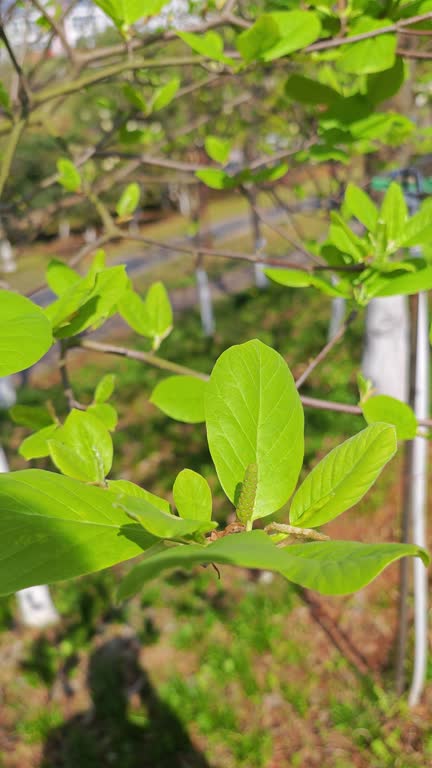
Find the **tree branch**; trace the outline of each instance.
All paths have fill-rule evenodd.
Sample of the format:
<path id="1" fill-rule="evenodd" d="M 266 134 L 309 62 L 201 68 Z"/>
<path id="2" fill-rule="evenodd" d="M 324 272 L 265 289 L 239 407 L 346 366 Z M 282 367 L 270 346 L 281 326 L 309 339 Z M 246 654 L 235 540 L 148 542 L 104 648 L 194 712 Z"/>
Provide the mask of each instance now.
<path id="1" fill-rule="evenodd" d="M 295 382 L 298 390 L 300 388 L 309 376 L 339 341 L 341 340 L 348 328 L 357 316 L 357 310 L 353 310 L 344 323 L 335 335 L 323 348 L 320 352 L 310 363 L 304 371 Z"/>

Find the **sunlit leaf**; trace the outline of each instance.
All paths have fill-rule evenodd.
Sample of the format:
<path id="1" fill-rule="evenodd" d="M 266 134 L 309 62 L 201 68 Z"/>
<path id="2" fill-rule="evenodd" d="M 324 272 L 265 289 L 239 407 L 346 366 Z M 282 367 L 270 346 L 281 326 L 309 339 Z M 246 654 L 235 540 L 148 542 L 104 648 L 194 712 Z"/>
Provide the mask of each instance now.
<path id="1" fill-rule="evenodd" d="M 360 404 L 365 418 L 368 424 L 372 424 L 376 422 L 384 422 L 392 425 L 396 428 L 397 438 L 400 440 L 409 440 L 414 438 L 416 434 L 418 426 L 415 414 L 411 407 L 405 403 L 395 398 L 385 395 L 375 395 L 368 398 Z"/>
<path id="2" fill-rule="evenodd" d="M 39 307 L 26 298 L 10 291 L 0 290 L 0 377 L 6 376 L 26 369 L 38 361 L 48 350 L 52 344 L 52 333 L 50 324 Z"/>
<path id="3" fill-rule="evenodd" d="M 212 514 L 212 495 L 207 480 L 198 473 L 188 469 L 184 469 L 178 474 L 173 487 L 173 492 L 174 500 L 178 513 L 182 518 L 190 520 L 211 520 Z"/>
<path id="4" fill-rule="evenodd" d="M 190 423 L 199 423 L 205 421 L 205 414 L 204 401 L 206 382 L 193 376 L 170 376 L 157 384 L 151 395 L 150 402 L 154 403 L 163 413 L 179 421 Z"/>
<path id="5" fill-rule="evenodd" d="M 333 519 L 357 503 L 371 487 L 385 465 L 395 453 L 397 447 L 395 427 L 377 422 L 335 448 L 311 471 L 295 494 L 290 509 L 290 523 L 304 527 L 317 527 Z"/>
<path id="6" fill-rule="evenodd" d="M 254 518 L 262 517 L 278 510 L 288 499 L 295 487 L 303 459 L 303 410 L 290 370 L 281 356 L 257 339 L 230 348 L 223 353 L 216 363 L 207 386 L 205 404 L 207 432 L 210 451 L 223 489 L 231 501 L 236 505 L 248 465 L 256 464 L 258 469 L 257 489 L 254 507 Z"/>
<path id="7" fill-rule="evenodd" d="M 301 544 L 278 548 L 262 530 L 252 532 L 226 536 L 205 547 L 195 544 L 173 547 L 148 558 L 132 569 L 120 585 L 119 598 L 127 598 L 138 592 L 147 581 L 158 576 L 164 570 L 176 568 L 190 568 L 196 565 L 211 563 L 240 566 L 244 568 L 274 571 L 302 586 L 329 595 L 348 594 L 362 588 L 371 581 L 388 565 L 404 556 L 418 556 L 427 564 L 429 555 L 417 545 L 399 544 L 368 544 L 340 541 Z"/>
<path id="8" fill-rule="evenodd" d="M 85 485 L 77 481 L 54 473 L 37 470 L 27 470 L 0 475 L 0 536 L 3 551 L 8 556 L 0 558 L 0 594 L 8 594 L 26 587 L 63 580 L 100 570 L 136 556 L 154 543 L 155 539 L 146 533 L 140 525 L 134 524 L 120 508 L 115 505 L 115 496 L 103 489 Z"/>

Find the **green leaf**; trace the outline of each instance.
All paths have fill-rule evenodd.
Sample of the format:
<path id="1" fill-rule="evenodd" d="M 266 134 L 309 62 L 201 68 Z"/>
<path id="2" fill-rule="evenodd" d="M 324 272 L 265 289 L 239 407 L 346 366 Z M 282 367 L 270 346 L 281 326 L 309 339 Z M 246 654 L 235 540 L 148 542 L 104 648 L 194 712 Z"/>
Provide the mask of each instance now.
<path id="1" fill-rule="evenodd" d="M 57 168 L 59 176 L 58 181 L 67 191 L 76 192 L 80 190 L 82 181 L 79 171 L 71 161 L 65 158 L 62 158 L 57 161 Z"/>
<path id="2" fill-rule="evenodd" d="M 162 282 L 157 282 L 151 285 L 147 293 L 145 302 L 146 314 L 151 336 L 154 339 L 153 348 L 158 349 L 163 339 L 167 337 L 172 330 L 173 320 L 173 316 L 171 304 L 166 290 Z"/>
<path id="3" fill-rule="evenodd" d="M 98 383 L 95 391 L 94 398 L 94 403 L 104 403 L 110 398 L 113 393 L 115 385 L 115 380 L 116 378 L 114 374 L 106 374 Z"/>
<path id="4" fill-rule="evenodd" d="M 141 194 L 140 187 L 136 182 L 132 182 L 124 189 L 118 202 L 116 208 L 116 212 L 120 219 L 127 219 L 131 217 L 135 211 L 139 203 Z"/>
<path id="5" fill-rule="evenodd" d="M 432 290 L 432 267 L 424 266 L 425 262 L 419 261 L 419 269 L 415 272 L 411 272 L 401 275 L 390 274 L 386 276 L 382 275 L 378 283 L 373 285 L 373 291 L 370 297 L 375 296 L 379 297 L 397 295 L 411 295 L 423 291 Z"/>
<path id="6" fill-rule="evenodd" d="M 94 416 L 110 431 L 115 431 L 118 421 L 118 417 L 116 409 L 110 403 L 96 403 L 91 405 L 87 408 L 87 412 Z"/>
<path id="7" fill-rule="evenodd" d="M 20 444 L 19 453 L 27 460 L 45 457 L 50 455 L 50 452 L 48 442 L 51 439 L 58 428 L 58 424 L 51 424 L 44 427 L 28 437 Z"/>
<path id="8" fill-rule="evenodd" d="M 137 333 L 153 339 L 153 349 L 158 349 L 163 339 L 169 334 L 172 329 L 173 318 L 171 304 L 165 288 L 161 281 L 150 286 L 144 302 L 133 290 L 127 292 L 117 308 L 124 319 Z"/>
<path id="9" fill-rule="evenodd" d="M 271 61 L 306 47 L 310 44 L 317 40 L 321 32 L 321 24 L 319 18 L 314 12 L 298 10 L 285 12 L 280 11 L 269 14 L 279 27 L 280 40 L 276 45 L 265 52 L 262 57 L 264 61 Z"/>
<path id="10" fill-rule="evenodd" d="M 371 581 L 388 565 L 404 556 L 420 556 L 426 565 L 429 557 L 426 552 L 415 545 L 399 544 L 367 544 L 343 541 L 311 543 L 278 548 L 265 532 L 257 530 L 251 532 L 226 536 L 205 547 L 195 544 L 168 548 L 161 553 L 149 557 L 132 569 L 120 585 L 119 597 L 123 599 L 132 596 L 149 580 L 156 577 L 164 570 L 182 567 L 190 568 L 198 564 L 216 563 L 277 572 L 286 578 L 304 587 L 316 590 L 324 594 L 348 594 L 362 588 Z"/>
<path id="11" fill-rule="evenodd" d="M 147 113 L 147 105 L 145 100 L 139 91 L 135 88 L 129 83 L 126 83 L 123 87 L 123 92 L 125 96 L 128 100 L 133 106 L 141 111 L 145 114 Z"/>
<path id="12" fill-rule="evenodd" d="M 0 594 L 7 594 L 30 586 L 63 580 L 100 570 L 138 555 L 156 541 L 138 525 L 133 525 L 124 512 L 114 505 L 115 499 L 108 491 L 84 485 L 76 481 L 57 474 L 38 470 L 25 470 L 0 475 L 0 537 L 1 547 L 0 568 Z"/>
<path id="13" fill-rule="evenodd" d="M 189 32 L 183 32 L 177 31 L 176 34 L 188 45 L 196 52 L 207 58 L 222 62 L 226 60 L 224 54 L 224 44 L 221 35 L 214 31 L 211 30 L 202 35 Z"/>
<path id="14" fill-rule="evenodd" d="M 168 0 L 93 0 L 114 22 L 119 27 L 128 26 L 135 23 L 144 17 L 146 17 L 158 14 L 163 7 L 167 4 Z"/>
<path id="15" fill-rule="evenodd" d="M 91 327 L 95 328 L 100 326 L 115 310 L 117 304 L 128 290 L 130 282 L 124 265 L 119 265 L 98 271 L 94 276 L 90 274 L 68 290 L 55 302 L 45 309 L 45 313 L 51 320 L 53 326 L 54 334 L 57 338 L 67 338 L 78 334 Z"/>
<path id="16" fill-rule="evenodd" d="M 176 77 L 156 90 L 151 103 L 151 111 L 156 112 L 169 105 L 176 95 L 180 86 L 180 79 Z"/>
<path id="17" fill-rule="evenodd" d="M 288 79 L 285 85 L 285 92 L 287 96 L 297 102 L 314 105 L 329 105 L 341 98 L 340 94 L 332 88 L 320 82 L 298 74 L 293 74 Z"/>
<path id="18" fill-rule="evenodd" d="M 205 140 L 205 149 L 209 157 L 216 162 L 223 164 L 225 164 L 229 157 L 231 149 L 231 141 L 213 136 L 207 136 Z"/>
<path id="19" fill-rule="evenodd" d="M 329 241 L 333 244 L 344 254 L 350 256 L 355 263 L 362 263 L 367 254 L 368 248 L 363 240 L 355 234 L 341 217 L 340 215 L 333 211 L 331 214 L 331 223 L 329 231 Z"/>
<path id="20" fill-rule="evenodd" d="M 212 496 L 210 487 L 206 479 L 199 474 L 189 469 L 183 469 L 177 476 L 173 488 L 173 495 L 175 504 L 179 515 L 183 518 L 189 520 L 211 520 L 212 514 Z"/>
<path id="21" fill-rule="evenodd" d="M 378 423 L 370 426 L 332 450 L 309 474 L 294 496 L 290 510 L 290 523 L 304 527 L 317 527 L 333 519 L 357 503 L 371 487 L 385 465 L 395 453 L 397 448 L 395 428 L 389 425 Z"/>
<path id="22" fill-rule="evenodd" d="M 38 361 L 48 351 L 52 344 L 52 336 L 51 327 L 42 310 L 28 299 L 10 291 L 0 290 L 0 378 L 26 369 Z"/>
<path id="23" fill-rule="evenodd" d="M 254 24 L 236 37 L 236 46 L 242 57 L 248 63 L 261 59 L 263 54 L 278 43 L 280 39 L 279 27 L 275 19 L 273 19 L 271 14 L 264 14 L 258 18 Z"/>
<path id="24" fill-rule="evenodd" d="M 54 259 L 49 262 L 46 273 L 46 279 L 48 284 L 51 289 L 57 296 L 61 296 L 70 288 L 79 282 L 81 278 L 79 274 L 62 261 Z"/>
<path id="25" fill-rule="evenodd" d="M 384 221 L 385 225 L 387 242 L 387 251 L 391 253 L 397 250 L 400 238 L 405 229 L 408 218 L 408 211 L 403 192 L 399 184 L 392 182 L 386 192 L 381 209 L 380 218 Z"/>
<path id="26" fill-rule="evenodd" d="M 90 413 L 73 409 L 68 416 L 63 426 L 59 428 L 55 435 L 55 439 L 49 440 L 50 455 L 54 463 L 62 473 L 75 479 L 84 481 L 102 483 L 111 469 L 113 454 L 113 448 L 111 436 L 101 421 Z"/>
<path id="27" fill-rule="evenodd" d="M 237 176 L 231 176 L 223 170 L 214 168 L 210 168 L 197 171 L 194 175 L 210 188 L 215 190 L 230 189 L 234 188 L 237 184 Z"/>
<path id="28" fill-rule="evenodd" d="M 168 539 L 181 539 L 186 536 L 190 536 L 199 533 L 205 533 L 214 529 L 218 524 L 210 521 L 187 519 L 183 519 L 172 514 L 163 511 L 144 498 L 140 496 L 133 497 L 129 495 L 119 496 L 117 500 L 118 505 L 133 519 L 140 523 L 146 531 L 157 538 Z"/>
<path id="29" fill-rule="evenodd" d="M 417 420 L 414 412 L 410 406 L 403 402 L 390 396 L 384 395 L 376 395 L 370 397 L 360 404 L 365 418 L 368 424 L 372 424 L 376 422 L 384 422 L 392 425 L 396 428 L 397 440 L 409 440 L 415 438 L 417 431 Z"/>
<path id="30" fill-rule="evenodd" d="M 391 33 L 378 36 L 343 46 L 341 55 L 337 62 L 337 67 L 345 72 L 358 75 L 362 75 L 380 72 L 392 68 L 395 62 L 397 42 L 397 34 Z M 352 36 L 373 31 L 392 24 L 391 20 L 385 19 L 378 20 L 367 16 L 363 16 L 351 25 L 350 32 Z"/>
<path id="31" fill-rule="evenodd" d="M 349 182 L 346 189 L 345 196 L 345 203 L 350 213 L 358 219 L 365 227 L 369 232 L 375 232 L 378 219 L 378 211 L 375 205 L 369 196 L 359 187 L 353 183 Z"/>
<path id="32" fill-rule="evenodd" d="M 169 502 L 164 499 L 129 481 L 125 480 L 108 480 L 108 486 L 109 490 L 113 491 L 117 496 L 125 494 L 135 498 L 143 498 L 153 506 L 164 512 L 171 514 L 171 508 Z"/>
<path id="33" fill-rule="evenodd" d="M 386 70 L 373 74 L 367 76 L 366 86 L 367 90 L 367 98 L 372 104 L 376 105 L 393 97 L 398 93 L 405 79 L 405 65 L 402 57 L 396 56 L 395 61 L 392 67 Z"/>
<path id="34" fill-rule="evenodd" d="M 206 382 L 193 376 L 171 376 L 158 383 L 152 393 L 150 400 L 155 405 L 164 413 L 174 419 L 187 423 L 200 423 L 205 421 L 205 411 L 204 402 Z"/>
<path id="35" fill-rule="evenodd" d="M 342 290 L 337 285 L 311 274 L 301 270 L 289 269 L 280 269 L 273 268 L 265 270 L 265 274 L 274 282 L 289 287 L 308 287 L 312 286 L 316 288 L 326 295 L 334 297 L 342 296 L 345 297 L 346 293 Z"/>
<path id="36" fill-rule="evenodd" d="M 17 424 L 37 430 L 53 423 L 53 418 L 46 408 L 42 406 L 30 406 L 17 404 L 13 406 L 9 409 L 9 413 L 13 421 Z"/>
<path id="37" fill-rule="evenodd" d="M 418 212 L 407 221 L 403 230 L 399 238 L 399 247 L 409 247 L 429 245 L 432 241 L 432 206 L 428 200 Z"/>
<path id="38" fill-rule="evenodd" d="M 236 505 L 247 467 L 251 464 L 258 464 L 258 477 L 253 519 L 273 513 L 286 502 L 294 490 L 303 460 L 304 441 L 303 434 L 303 411 L 291 372 L 282 357 L 275 351 L 258 340 L 253 340 L 241 345 L 231 347 L 222 354 L 214 366 L 207 389 L 205 403 L 207 433 L 210 450 L 221 485 L 231 501 Z"/>

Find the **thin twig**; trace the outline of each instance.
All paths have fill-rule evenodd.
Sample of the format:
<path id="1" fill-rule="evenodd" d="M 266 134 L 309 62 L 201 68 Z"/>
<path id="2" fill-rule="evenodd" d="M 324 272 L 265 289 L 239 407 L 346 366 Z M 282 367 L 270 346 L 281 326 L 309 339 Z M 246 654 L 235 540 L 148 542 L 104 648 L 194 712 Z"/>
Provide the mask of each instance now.
<path id="1" fill-rule="evenodd" d="M 77 340 L 76 345 L 78 347 L 102 353 L 111 354 L 140 361 L 175 374 L 191 376 L 206 381 L 210 379 L 209 375 L 175 363 L 150 353 L 143 352 L 126 347 L 122 347 L 106 343 L 98 342 L 88 339 L 82 338 Z M 359 406 L 320 399 L 308 396 L 301 395 L 300 398 L 303 405 L 313 409 L 329 411 L 362 416 L 363 412 Z M 418 425 L 432 428 L 432 419 L 418 420 Z"/>
<path id="2" fill-rule="evenodd" d="M 339 341 L 341 340 L 348 328 L 357 316 L 357 310 L 353 310 L 339 330 L 328 343 L 324 346 L 320 352 L 310 363 L 305 370 L 296 381 L 296 386 L 298 390 L 310 375 Z"/>
<path id="3" fill-rule="evenodd" d="M 69 346 L 63 339 L 60 342 L 59 369 L 63 390 L 70 411 L 75 408 L 81 409 L 81 406 L 75 398 L 72 386 L 69 377 L 67 369 L 67 353 Z"/>
<path id="4" fill-rule="evenodd" d="M 178 375 L 187 375 L 204 380 L 208 379 L 207 375 L 165 359 L 150 353 L 95 341 L 83 338 L 76 341 L 76 346 L 81 348 L 104 353 L 116 355 L 143 362 Z"/>
<path id="5" fill-rule="evenodd" d="M 23 117 L 27 117 L 31 100 L 31 93 L 25 76 L 21 66 L 17 59 L 8 39 L 6 32 L 2 23 L 0 23 L 0 38 L 3 42 L 7 50 L 9 57 L 17 75 L 19 85 L 18 94 L 21 104 Z"/>

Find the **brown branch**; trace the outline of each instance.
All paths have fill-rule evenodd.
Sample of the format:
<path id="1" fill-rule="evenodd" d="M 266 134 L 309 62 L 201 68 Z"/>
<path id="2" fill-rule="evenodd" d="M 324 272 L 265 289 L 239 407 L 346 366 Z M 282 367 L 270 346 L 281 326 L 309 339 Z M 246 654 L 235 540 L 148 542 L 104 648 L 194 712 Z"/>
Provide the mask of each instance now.
<path id="1" fill-rule="evenodd" d="M 432 53 L 429 53 L 417 51 L 398 48 L 396 52 L 400 55 L 405 57 L 418 60 L 432 60 Z"/>
<path id="2" fill-rule="evenodd" d="M 312 617 L 328 637 L 337 649 L 352 666 L 361 677 L 372 676 L 376 682 L 378 678 L 377 671 L 371 668 L 370 663 L 360 650 L 356 647 L 348 636 L 324 608 L 320 599 L 311 590 L 299 589 L 298 593 L 309 609 Z"/>
<path id="3" fill-rule="evenodd" d="M 310 363 L 302 374 L 298 378 L 295 383 L 298 390 L 300 388 L 309 376 L 335 346 L 341 340 L 348 328 L 357 316 L 357 310 L 353 310 L 344 323 L 332 339 L 324 346 L 320 352 Z"/>
<path id="4" fill-rule="evenodd" d="M 81 406 L 75 398 L 72 386 L 69 377 L 67 369 L 67 353 L 69 346 L 65 340 L 61 340 L 60 343 L 59 368 L 63 390 L 70 411 L 75 408 L 81 409 Z"/>
<path id="5" fill-rule="evenodd" d="M 192 376 L 205 381 L 209 380 L 209 375 L 175 363 L 155 355 L 126 347 L 120 346 L 94 341 L 90 339 L 82 338 L 76 340 L 76 346 L 82 348 L 102 353 L 111 354 L 140 361 L 175 374 Z M 362 411 L 359 406 L 332 401 L 324 400 L 308 396 L 301 395 L 300 398 L 303 405 L 315 409 L 362 416 Z M 418 420 L 418 425 L 432 428 L 432 419 Z"/>
<path id="6" fill-rule="evenodd" d="M 76 346 L 85 349 L 119 356 L 149 364 L 160 369 L 165 370 L 178 375 L 187 375 L 206 380 L 210 377 L 206 375 L 150 353 L 95 341 L 83 338 L 76 341 Z"/>
<path id="7" fill-rule="evenodd" d="M 404 30 L 404 28 L 424 21 L 432 20 L 432 11 L 403 20 L 394 23 L 377 29 L 355 35 L 344 37 L 337 37 L 330 40 L 319 41 L 304 48 L 302 52 L 306 53 L 325 50 L 374 38 L 385 34 L 396 33 Z"/>
<path id="8" fill-rule="evenodd" d="M 76 60 L 75 50 L 69 45 L 67 38 L 63 31 L 61 23 L 58 23 L 54 16 L 49 15 L 40 0 L 32 0 L 32 3 L 49 23 L 61 42 L 62 45 L 72 63 L 75 64 Z"/>
<path id="9" fill-rule="evenodd" d="M 21 104 L 23 118 L 28 116 L 31 99 L 31 93 L 25 76 L 21 66 L 17 59 L 11 46 L 6 32 L 2 23 L 0 23 L 0 40 L 2 40 L 5 46 L 14 69 L 18 78 L 18 94 Z"/>

